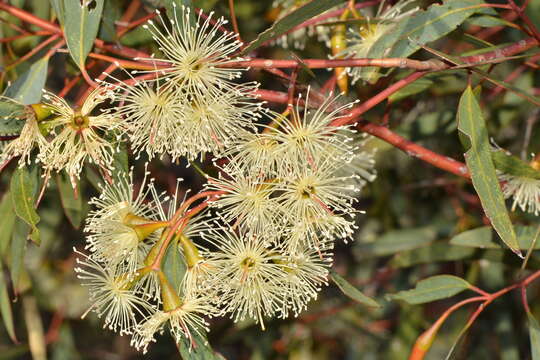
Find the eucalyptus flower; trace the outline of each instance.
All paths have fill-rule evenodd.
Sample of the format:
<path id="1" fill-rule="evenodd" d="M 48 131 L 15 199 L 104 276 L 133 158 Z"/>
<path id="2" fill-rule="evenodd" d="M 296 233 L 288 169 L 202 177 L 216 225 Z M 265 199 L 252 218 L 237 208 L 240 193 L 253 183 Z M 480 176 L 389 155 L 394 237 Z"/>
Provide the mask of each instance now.
<path id="1" fill-rule="evenodd" d="M 209 280 L 209 286 L 218 290 L 217 304 L 236 321 L 243 320 L 247 317 L 252 319 L 264 329 L 264 317 L 273 315 L 282 305 L 282 287 L 285 274 L 281 266 L 278 262 L 280 255 L 271 249 L 266 247 L 267 241 L 263 241 L 249 234 L 237 234 L 231 231 L 223 231 L 207 235 L 207 240 L 217 247 L 217 251 L 211 252 L 212 260 L 216 263 L 216 268 Z"/>
<path id="2" fill-rule="evenodd" d="M 503 174 L 498 177 L 504 183 L 503 188 L 503 194 L 505 198 L 513 198 L 512 211 L 514 211 L 518 205 L 522 211 L 531 213 L 537 216 L 540 214 L 540 180 L 523 176 L 516 176 L 507 174 Z"/>
<path id="3" fill-rule="evenodd" d="M 4 147 L 0 147 L 0 169 L 10 160 L 18 156 L 20 157 L 18 164 L 21 167 L 31 163 L 31 160 L 37 161 L 37 159 L 31 159 L 31 153 L 33 149 L 37 146 L 41 153 L 47 145 L 47 141 L 43 134 L 39 126 L 36 111 L 45 110 L 41 105 L 37 104 L 26 106 L 12 99 L 6 97 L 0 96 L 0 100 L 4 106 L 11 110 L 2 118 L 9 123 L 18 122 L 25 122 L 19 134 L 1 134 L 15 137 L 7 143 Z"/>
<path id="4" fill-rule="evenodd" d="M 44 104 L 50 108 L 53 114 L 51 120 L 47 121 L 46 125 L 50 130 L 52 137 L 44 152 L 40 153 L 39 157 L 45 169 L 58 171 L 66 170 L 73 182 L 78 178 L 84 163 L 87 159 L 101 168 L 106 175 L 110 174 L 115 149 L 113 143 L 114 139 L 105 137 L 112 135 L 112 131 L 120 128 L 122 124 L 121 119 L 110 110 L 99 111 L 98 115 L 91 115 L 95 108 L 115 98 L 113 92 L 109 86 L 99 86 L 88 95 L 80 109 L 75 110 L 63 99 L 49 92 L 43 94 Z"/>
<path id="5" fill-rule="evenodd" d="M 90 311 L 96 312 L 99 317 L 105 316 L 104 326 L 114 331 L 119 331 L 120 335 L 132 333 L 134 327 L 138 321 L 149 314 L 153 313 L 153 308 L 147 301 L 136 294 L 131 288 L 130 278 L 126 276 L 115 266 L 106 266 L 90 257 L 83 254 L 74 249 L 81 257 L 77 258 L 77 263 L 79 266 L 75 268 L 78 278 L 82 281 L 83 285 L 88 287 L 90 296 L 91 306 L 83 317 Z"/>
<path id="6" fill-rule="evenodd" d="M 101 261 L 112 266 L 122 265 L 127 273 L 134 273 L 141 263 L 150 245 L 154 243 L 156 238 L 154 232 L 165 226 L 166 222 L 160 221 L 158 208 L 159 198 L 155 193 L 153 179 L 148 179 L 149 172 L 145 171 L 145 175 L 138 190 L 134 189 L 133 170 L 129 175 L 121 176 L 112 184 L 107 183 L 101 186 L 101 193 L 99 197 L 91 199 L 89 203 L 95 208 L 89 212 L 85 229 L 88 234 L 87 239 L 87 248 L 92 252 L 92 256 Z"/>
<path id="7" fill-rule="evenodd" d="M 332 245 L 328 245 L 329 248 L 322 251 L 306 247 L 301 248 L 292 253 L 284 255 L 281 261 L 287 274 L 284 281 L 283 302 L 283 307 L 280 312 L 282 317 L 287 317 L 291 310 L 296 318 L 300 313 L 307 308 L 307 303 L 312 300 L 316 299 L 321 289 L 322 285 L 328 285 L 328 279 L 329 269 L 332 264 L 332 253 L 328 251 Z"/>
<path id="8" fill-rule="evenodd" d="M 247 170 L 242 169 L 233 162 L 229 162 L 228 171 L 227 175 L 209 179 L 208 189 L 222 191 L 226 192 L 210 205 L 217 209 L 222 219 L 234 228 L 239 227 L 249 232 L 256 234 L 262 234 L 267 231 L 275 231 L 283 215 L 281 210 L 280 205 L 272 195 L 274 191 L 275 184 L 255 175 L 249 174 Z"/>
<path id="9" fill-rule="evenodd" d="M 144 27 L 149 30 L 166 58 L 155 60 L 166 64 L 164 68 L 156 70 L 166 75 L 178 91 L 198 97 L 220 96 L 223 90 L 237 92 L 236 87 L 232 80 L 239 78 L 242 70 L 224 67 L 229 63 L 236 60 L 230 58 L 240 49 L 242 44 L 236 37 L 236 33 L 225 31 L 223 27 L 228 21 L 222 18 L 214 20 L 212 11 L 204 21 L 200 14 L 196 16 L 190 13 L 190 9 L 183 6 L 179 9 L 173 1 L 173 17 L 170 21 L 170 25 L 160 16 L 161 22 L 163 26 L 159 27 L 151 19 Z M 145 60 L 153 61 L 156 59 L 152 58 Z"/>

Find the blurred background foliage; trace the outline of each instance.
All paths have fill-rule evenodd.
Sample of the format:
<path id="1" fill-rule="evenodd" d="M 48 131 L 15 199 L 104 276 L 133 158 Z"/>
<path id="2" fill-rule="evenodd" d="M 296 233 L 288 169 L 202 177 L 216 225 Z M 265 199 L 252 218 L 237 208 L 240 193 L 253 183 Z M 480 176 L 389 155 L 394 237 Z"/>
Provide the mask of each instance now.
<path id="1" fill-rule="evenodd" d="M 447 308 L 470 295 L 463 293 L 451 298 L 420 305 L 387 299 L 385 295 L 412 288 L 420 279 L 439 274 L 454 274 L 491 293 L 516 281 L 524 273 L 520 268 L 523 262 L 503 246 L 486 249 L 480 247 L 456 245 L 450 242 L 458 234 L 487 224 L 473 186 L 468 181 L 430 166 L 378 139 L 372 139 L 368 146 L 376 151 L 377 179 L 364 189 L 357 207 L 367 213 L 358 217 L 358 231 L 353 242 L 336 244 L 334 270 L 381 304 L 381 308 L 372 308 L 350 301 L 331 283 L 299 318 L 269 321 L 265 332 L 250 322 L 235 323 L 227 319 L 212 320 L 209 341 L 214 349 L 228 359 L 306 359 L 405 359 L 418 336 L 430 326 Z M 129 346 L 129 340 L 101 327 L 101 322 L 92 314 L 81 321 L 80 316 L 89 306 L 85 289 L 81 287 L 74 274 L 75 258 L 72 248 L 84 248 L 84 235 L 80 227 L 88 208 L 87 199 L 97 193 L 90 180 L 82 180 L 79 199 L 62 197 L 58 190 L 68 182 L 60 177 L 52 181 L 39 208 L 41 240 L 39 247 L 30 242 L 14 242 L 13 238 L 26 236 L 26 225 L 15 219 L 5 195 L 0 202 L 0 252 L 6 285 L 0 297 L 13 299 L 12 307 L 17 343 L 12 342 L 4 326 L 0 331 L 0 359 L 32 359 L 28 342 L 34 335 L 45 340 L 49 359 L 175 359 L 179 356 L 174 341 L 163 335 L 144 357 Z M 400 135 L 439 153 L 462 160 L 464 151 L 457 134 L 456 111 L 460 95 L 468 81 L 466 71 L 446 71 L 427 76 L 363 115 L 368 121 L 387 124 Z M 526 314 L 522 309 L 517 291 L 498 299 L 486 309 L 457 345 L 453 359 L 531 359 L 531 353 Z M 490 136 L 497 145 L 529 160 L 532 152 L 540 153 L 540 127 L 537 107 L 509 91 L 495 92 L 492 85 L 486 83 L 481 101 Z M 130 1 L 106 0 L 99 36 L 104 41 L 157 51 L 148 32 L 139 27 L 117 40 L 115 25 Z M 29 37 L 0 45 L 1 89 L 27 71 L 33 62 L 43 56 L 43 51 L 13 67 L 8 66 L 43 41 L 43 37 Z M 234 0 L 242 39 L 249 41 L 271 25 L 272 0 Z M 161 188 L 173 190 L 176 176 L 184 177 L 186 188 L 200 189 L 204 180 L 192 167 L 153 160 L 149 168 Z M 445 359 L 474 307 L 464 307 L 449 318 L 440 331 L 426 359 Z M 471 19 L 431 46 L 453 55 L 465 55 L 479 46 L 465 34 L 484 30 Z M 269 46 L 257 50 L 257 57 L 280 59 L 295 55 L 301 58 L 327 58 L 327 47 L 311 37 L 303 51 Z M 65 78 L 78 74 L 78 69 L 66 53 L 51 57 L 45 87 L 55 93 L 63 87 Z M 358 81 L 347 98 L 366 100 L 410 72 L 400 69 L 371 86 Z M 44 0 L 10 0 L 11 4 L 45 19 L 55 19 L 50 4 Z M 527 93 L 540 88 L 540 74 L 527 67 L 512 82 Z M 262 88 L 286 91 L 286 83 L 269 73 L 253 70 L 247 76 L 262 83 Z M 0 38 L 17 35 L 9 24 L 36 29 L 1 11 Z M 485 39 L 498 44 L 509 44 L 520 40 L 524 35 L 511 27 Z M 223 0 L 193 1 L 197 7 L 228 17 L 228 3 Z M 494 78 L 503 79 L 523 63 L 523 58 L 500 63 L 491 70 Z M 300 72 L 300 83 L 320 86 L 333 74 L 326 70 L 316 70 L 313 77 L 307 72 Z M 540 316 L 540 286 L 533 284 L 527 289 L 532 313 Z M 523 225 L 540 225 L 539 218 L 516 211 L 510 214 L 515 223 Z M 0 175 L 0 193 L 5 194 L 14 168 L 13 164 Z M 529 2 L 528 14 L 536 24 L 540 24 L 540 1 Z M 158 0 L 144 0 L 139 16 L 165 4 Z M 534 251 L 527 265 L 529 269 L 540 269 L 540 251 Z M 428 59 L 434 56 L 421 51 L 414 58 Z M 25 254 L 23 265 L 17 263 L 21 252 Z M 79 94 L 73 90 L 67 99 L 72 100 Z M 142 169 L 141 160 L 129 164 Z M 88 168 L 87 179 L 96 178 Z M 209 162 L 201 165 L 211 172 Z M 426 7 L 432 2 L 424 1 L 421 6 Z M 102 69 L 93 69 L 94 77 Z"/>

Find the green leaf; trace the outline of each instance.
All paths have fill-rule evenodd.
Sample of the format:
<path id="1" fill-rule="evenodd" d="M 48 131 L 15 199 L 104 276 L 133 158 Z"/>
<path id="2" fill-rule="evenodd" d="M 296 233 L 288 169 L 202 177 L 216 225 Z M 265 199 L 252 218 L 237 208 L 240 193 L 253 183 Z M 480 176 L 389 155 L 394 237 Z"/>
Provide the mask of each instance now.
<path id="1" fill-rule="evenodd" d="M 363 293 L 334 271 L 330 271 L 331 278 L 334 282 L 344 294 L 353 300 L 359 303 L 372 307 L 381 307 L 376 301 L 369 297 L 363 294 Z"/>
<path id="2" fill-rule="evenodd" d="M 439 262 L 461 260 L 473 256 L 475 252 L 475 249 L 467 247 L 457 246 L 451 246 L 444 242 L 439 242 L 415 249 L 398 253 L 391 259 L 391 266 L 399 268 L 408 267 L 420 264 L 429 264 Z"/>
<path id="3" fill-rule="evenodd" d="M 529 323 L 529 331 L 531 346 L 531 352 L 532 360 L 540 360 L 540 326 L 534 316 L 529 312 L 527 312 L 528 319 Z"/>
<path id="4" fill-rule="evenodd" d="M 398 91 L 393 94 L 388 98 L 390 102 L 394 103 L 410 96 L 415 95 L 426 90 L 431 87 L 434 83 L 433 81 L 425 78 L 421 78 L 404 87 Z"/>
<path id="5" fill-rule="evenodd" d="M 16 169 L 11 178 L 10 189 L 13 206 L 13 208 L 18 217 L 21 219 L 31 227 L 30 237 L 35 244 L 40 245 L 39 231 L 37 225 L 40 219 L 34 207 L 35 200 L 36 200 L 35 196 L 37 189 L 37 171 L 31 172 L 25 167 Z"/>
<path id="6" fill-rule="evenodd" d="M 2 221 L 0 223 L 0 256 L 5 256 L 8 246 L 10 242 L 13 231 L 16 218 L 16 214 L 14 213 L 13 208 L 11 197 L 9 192 L 6 192 L 2 199 L 0 203 L 0 213 L 2 217 Z"/>
<path id="7" fill-rule="evenodd" d="M 463 232 L 453 237 L 449 242 L 453 245 L 471 247 L 485 249 L 505 249 L 501 245 L 497 238 L 493 236 L 492 228 L 488 226 L 484 226 Z M 538 227 L 538 225 L 533 225 L 531 226 L 517 226 L 515 227 L 517 242 L 520 249 L 527 250 L 531 247 Z M 540 249 L 540 243 L 537 242 L 534 247 L 535 250 Z"/>
<path id="8" fill-rule="evenodd" d="M 15 81 L 6 91 L 5 96 L 13 99 L 25 105 L 37 103 L 40 101 L 42 94 L 42 90 L 45 84 L 47 75 L 48 63 L 49 57 L 44 57 L 30 66 L 31 67 L 15 80 Z"/>
<path id="9" fill-rule="evenodd" d="M 225 360 L 225 358 L 219 354 L 215 353 L 208 342 L 206 337 L 192 331 L 193 342 L 194 341 L 195 345 L 190 349 L 191 343 L 186 337 L 182 337 L 181 341 L 177 345 L 182 359 L 199 360 Z"/>
<path id="10" fill-rule="evenodd" d="M 399 21 L 396 25 L 390 28 L 372 45 L 367 54 L 366 58 L 403 57 L 407 57 L 420 49 L 420 46 L 439 39 L 455 29 L 469 17 L 474 14 L 479 12 L 484 13 L 490 11 L 481 7 L 485 2 L 481 0 L 448 0 L 440 4 L 434 4 L 424 11 L 420 11 Z M 362 78 L 370 82 L 376 81 L 379 77 L 377 68 L 370 67 L 362 68 Z"/>
<path id="11" fill-rule="evenodd" d="M 422 280 L 417 283 L 415 289 L 405 291 L 401 291 L 395 294 L 387 295 L 388 299 L 402 300 L 410 304 L 419 304 L 426 303 L 450 297 L 470 288 L 470 284 L 465 280 L 455 276 L 449 275 L 436 275 Z"/>
<path id="12" fill-rule="evenodd" d="M 79 187 L 77 196 L 71 184 L 69 177 L 65 172 L 60 172 L 62 173 L 57 174 L 56 179 L 57 184 L 63 209 L 65 214 L 70 222 L 74 228 L 79 229 L 80 225 L 83 218 L 82 197 L 81 193 L 82 193 L 80 186 L 81 182 L 79 182 Z"/>
<path id="13" fill-rule="evenodd" d="M 24 126 L 25 122 L 22 118 L 25 112 L 25 106 L 12 101 L 7 100 L 0 98 L 0 135 L 12 135 L 19 134 Z"/>
<path id="14" fill-rule="evenodd" d="M 186 264 L 184 260 L 176 243 L 169 245 L 165 257 L 163 261 L 163 271 L 168 279 L 175 290 L 180 291 L 181 283 L 187 268 Z"/>
<path id="15" fill-rule="evenodd" d="M 68 48 L 73 59 L 80 68 L 84 67 L 85 61 L 88 54 L 92 48 L 98 32 L 104 3 L 104 0 L 83 1 L 81 6 L 81 0 L 64 0 L 65 17 L 64 22 L 65 27 L 64 31 Z"/>
<path id="16" fill-rule="evenodd" d="M 266 42 L 276 38 L 284 34 L 296 26 L 322 13 L 344 2 L 341 0 L 314 0 L 298 8 L 275 23 L 268 29 L 263 32 L 242 51 L 242 54 L 246 54 L 254 50 Z"/>
<path id="17" fill-rule="evenodd" d="M 0 314 L 1 312 L 3 322 L 10 337 L 13 342 L 18 342 L 16 337 L 11 306 L 7 284 L 1 262 L 0 263 Z"/>
<path id="18" fill-rule="evenodd" d="M 502 18 L 486 15 L 481 15 L 483 16 L 474 17 L 470 19 L 466 20 L 468 24 L 484 27 L 505 26 L 514 27 L 516 26 L 512 23 Z"/>
<path id="19" fill-rule="evenodd" d="M 63 27 L 64 25 L 64 17 L 65 13 L 64 4 L 64 0 L 49 0 L 59 22 Z"/>
<path id="20" fill-rule="evenodd" d="M 491 157 L 491 153 L 488 135 L 485 122 L 480 107 L 474 94 L 469 85 L 460 99 L 458 110 L 458 129 L 464 135 L 470 144 L 466 148 L 465 159 L 471 175 L 473 185 L 479 196 L 483 208 L 492 225 L 506 245 L 517 254 L 521 256 L 518 246 L 514 229 L 510 220 L 496 173 Z"/>
<path id="21" fill-rule="evenodd" d="M 166 8 L 167 13 L 170 19 L 173 19 L 178 22 L 184 21 L 182 16 L 180 16 L 182 13 L 182 6 L 189 10 L 189 20 L 191 25 L 195 25 L 197 20 L 195 12 L 195 8 L 192 0 L 163 0 Z M 181 23 L 178 24 L 181 25 Z"/>
<path id="22" fill-rule="evenodd" d="M 533 168 L 527 163 L 503 150 L 492 151 L 492 159 L 497 170 L 499 170 L 507 174 L 522 177 L 526 177 L 534 179 L 540 180 L 540 171 Z"/>
<path id="23" fill-rule="evenodd" d="M 102 14 L 102 22 L 99 30 L 98 37 L 102 40 L 108 42 L 114 42 L 118 41 L 116 29 L 116 22 L 120 20 L 122 15 L 122 3 L 116 0 L 104 0 L 104 4 Z"/>
<path id="24" fill-rule="evenodd" d="M 182 337 L 182 339 L 178 344 L 178 350 L 183 359 L 198 360 L 225 360 L 225 358 L 219 354 L 214 351 L 208 342 L 205 335 L 203 335 L 193 332 L 191 334 L 193 338 L 194 345 L 192 346 L 191 342 L 186 337 Z"/>
<path id="25" fill-rule="evenodd" d="M 14 230 L 12 236 L 11 244 L 10 249 L 10 254 L 11 262 L 9 268 L 10 270 L 13 287 L 17 294 L 19 287 L 19 283 L 21 279 L 21 275 L 23 270 L 24 261 L 24 257 L 26 252 L 27 244 L 27 240 L 29 235 L 30 229 L 28 225 L 24 222 L 19 219 L 15 223 Z"/>
<path id="26" fill-rule="evenodd" d="M 421 228 L 414 228 L 390 231 L 384 234 L 372 243 L 363 246 L 366 250 L 378 256 L 382 256 L 391 255 L 399 252 L 416 248 L 423 246 L 433 241 L 436 237 L 437 233 L 433 227 L 423 227 Z"/>

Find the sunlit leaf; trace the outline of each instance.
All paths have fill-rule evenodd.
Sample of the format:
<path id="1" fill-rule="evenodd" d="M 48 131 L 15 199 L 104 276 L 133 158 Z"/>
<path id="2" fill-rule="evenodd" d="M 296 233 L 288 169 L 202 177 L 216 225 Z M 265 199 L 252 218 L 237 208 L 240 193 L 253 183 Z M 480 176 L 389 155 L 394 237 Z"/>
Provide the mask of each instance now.
<path id="1" fill-rule="evenodd" d="M 45 84 L 47 73 L 49 57 L 45 57 L 35 62 L 27 71 L 26 71 L 17 78 L 11 86 L 7 89 L 5 94 L 6 96 L 14 99 L 23 104 L 30 104 L 37 103 L 40 101 L 42 94 L 42 90 Z"/>
<path id="2" fill-rule="evenodd" d="M 13 316 L 11 307 L 11 303 L 8 290 L 7 282 L 4 276 L 4 273 L 1 262 L 0 265 L 0 314 L 1 312 L 3 322 L 10 337 L 13 342 L 17 342 L 17 340 L 15 332 Z"/>
<path id="3" fill-rule="evenodd" d="M 76 64 L 80 67 L 84 67 L 85 61 L 88 54 L 91 50 L 95 39 L 98 33 L 104 2 L 104 0 L 93 0 L 89 1 L 71 0 L 64 0 L 64 9 L 65 13 L 64 24 L 64 31 L 66 35 L 66 41 L 71 55 Z"/>
<path id="4" fill-rule="evenodd" d="M 37 185 L 37 176 L 36 171 L 29 171 L 27 167 L 21 167 L 14 172 L 11 179 L 10 189 L 13 208 L 18 217 L 21 219 L 31 227 L 30 237 L 34 243 L 39 245 L 40 241 L 39 235 L 39 231 L 37 227 L 40 218 L 35 209 L 35 205 Z"/>
<path id="5" fill-rule="evenodd" d="M 77 197 L 71 183 L 69 177 L 64 171 L 56 175 L 56 181 L 58 188 L 62 205 L 64 212 L 74 228 L 78 229 L 81 223 L 83 217 L 82 208 L 82 196 L 79 181 L 79 187 Z"/>
<path id="6" fill-rule="evenodd" d="M 471 175 L 473 185 L 480 198 L 483 208 L 492 225 L 506 245 L 515 253 L 520 254 L 513 226 L 510 220 L 494 166 L 491 157 L 491 150 L 485 122 L 482 112 L 471 87 L 469 85 L 461 97 L 458 109 L 458 129 L 464 137 L 468 144 L 464 144 L 466 148 L 465 159 Z"/>
<path id="7" fill-rule="evenodd" d="M 344 294 L 353 300 L 359 303 L 372 307 L 381 307 L 376 301 L 369 297 L 363 294 L 363 293 L 334 271 L 331 271 L 331 278 L 334 282 Z"/>
<path id="8" fill-rule="evenodd" d="M 298 8 L 275 23 L 268 29 L 262 33 L 244 49 L 242 53 L 246 54 L 254 50 L 266 42 L 276 38 L 284 34 L 298 25 L 344 2 L 341 0 L 312 0 L 312 1 Z"/>
<path id="9" fill-rule="evenodd" d="M 484 226 L 463 232 L 453 237 L 449 242 L 454 245 L 472 247 L 484 249 L 504 249 L 503 245 L 493 233 L 492 228 L 488 226 Z M 515 229 L 517 242 L 521 250 L 528 250 L 531 246 L 538 227 L 536 224 L 531 226 L 516 226 Z M 540 244 L 536 243 L 533 249 L 540 249 Z"/>
<path id="10" fill-rule="evenodd" d="M 455 276 L 447 275 L 438 275 L 421 280 L 417 283 L 415 288 L 411 290 L 403 291 L 386 296 L 390 299 L 395 300 L 402 300 L 410 304 L 419 304 L 426 303 L 450 297 L 470 288 L 470 284 L 465 280 Z"/>

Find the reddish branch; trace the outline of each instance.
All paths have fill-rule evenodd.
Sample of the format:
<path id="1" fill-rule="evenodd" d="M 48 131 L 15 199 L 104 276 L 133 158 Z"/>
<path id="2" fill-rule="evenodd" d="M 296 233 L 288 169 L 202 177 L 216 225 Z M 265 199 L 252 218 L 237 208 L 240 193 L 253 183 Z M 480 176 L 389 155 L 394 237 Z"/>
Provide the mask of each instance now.
<path id="1" fill-rule="evenodd" d="M 430 150 L 412 142 L 400 136 L 386 127 L 373 123 L 361 120 L 356 125 L 358 129 L 381 139 L 404 151 L 409 155 L 413 156 L 434 166 L 462 177 L 469 178 L 470 176 L 465 164 L 446 156 L 438 154 Z M 287 104 L 288 100 L 288 93 L 266 90 L 259 90 L 255 93 L 260 98 L 267 101 L 277 103 Z M 339 119 L 346 119 L 344 123 L 350 123 L 350 117 L 344 117 Z"/>
<path id="2" fill-rule="evenodd" d="M 437 320 L 433 325 L 418 337 L 413 347 L 409 356 L 409 360 L 423 360 L 436 336 L 438 331 L 444 322 L 452 313 L 465 305 L 475 302 L 482 302 L 472 314 L 467 322 L 460 335 L 464 333 L 474 322 L 485 308 L 496 299 L 506 294 L 515 289 L 520 289 L 522 304 L 526 312 L 529 312 L 529 307 L 526 298 L 526 287 L 540 277 L 540 270 L 533 273 L 525 278 L 494 293 L 489 293 L 474 287 L 470 289 L 481 294 L 483 296 L 477 296 L 466 299 L 455 304 L 446 310 Z"/>

